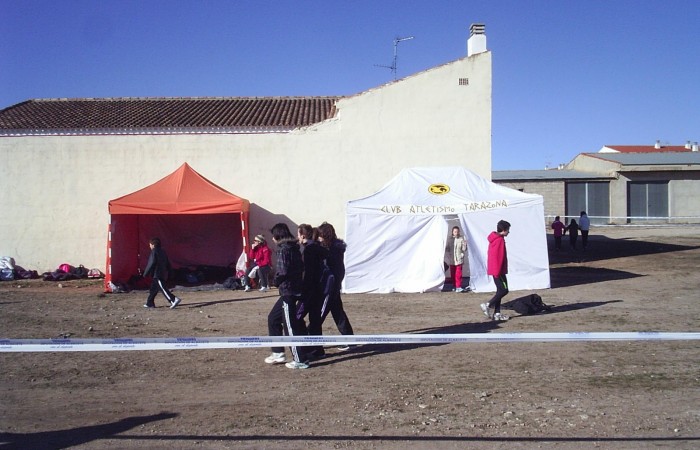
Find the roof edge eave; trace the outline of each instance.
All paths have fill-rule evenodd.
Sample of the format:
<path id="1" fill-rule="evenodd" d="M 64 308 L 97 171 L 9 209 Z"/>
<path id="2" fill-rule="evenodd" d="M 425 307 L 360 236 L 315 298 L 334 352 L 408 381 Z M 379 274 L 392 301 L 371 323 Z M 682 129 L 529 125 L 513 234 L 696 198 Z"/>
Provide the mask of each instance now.
<path id="1" fill-rule="evenodd" d="M 77 136 L 100 135 L 175 135 L 198 134 L 255 134 L 278 133 L 287 133 L 304 127 L 296 126 L 248 126 L 246 127 L 144 127 L 122 128 L 74 128 L 68 129 L 56 128 L 34 129 L 0 129 L 0 137 L 45 136 Z"/>

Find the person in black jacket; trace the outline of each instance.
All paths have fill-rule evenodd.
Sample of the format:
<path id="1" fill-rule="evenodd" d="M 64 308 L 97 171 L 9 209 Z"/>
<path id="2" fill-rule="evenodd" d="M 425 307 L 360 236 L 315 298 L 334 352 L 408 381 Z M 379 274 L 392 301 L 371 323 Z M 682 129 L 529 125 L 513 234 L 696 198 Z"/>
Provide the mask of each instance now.
<path id="1" fill-rule="evenodd" d="M 345 242 L 337 237 L 334 227 L 330 224 L 325 222 L 318 227 L 319 243 L 329 251 L 328 256 L 327 263 L 334 276 L 334 282 L 329 291 L 322 306 L 322 312 L 321 321 L 322 323 L 330 312 L 339 331 L 342 335 L 353 335 L 354 332 L 347 315 L 344 310 L 341 298 L 341 288 L 345 273 L 344 255 L 347 246 Z M 349 350 L 350 346 L 346 345 L 341 345 L 336 348 L 341 351 Z"/>
<path id="2" fill-rule="evenodd" d="M 290 231 L 287 225 L 283 223 L 277 223 L 271 230 L 273 242 L 277 245 L 276 256 L 276 271 L 274 279 L 274 283 L 278 288 L 280 296 L 268 315 L 268 331 L 270 336 L 283 336 L 285 333 L 290 336 L 307 335 L 303 320 L 298 319 L 296 313 L 297 303 L 301 301 L 303 274 L 303 263 L 299 244 Z M 293 360 L 286 363 L 286 367 L 294 369 L 305 369 L 309 367 L 302 347 L 290 346 Z M 283 347 L 273 347 L 271 355 L 264 359 L 267 364 L 276 364 L 285 363 L 286 359 Z"/>
<path id="3" fill-rule="evenodd" d="M 304 268 L 302 288 L 302 305 L 296 316 L 302 320 L 308 315 L 308 335 L 322 336 L 322 315 L 321 310 L 324 297 L 321 281 L 328 254 L 328 250 L 320 245 L 314 237 L 315 230 L 308 224 L 299 224 L 297 231 L 297 236 L 301 245 Z M 308 357 L 312 360 L 321 359 L 326 355 L 322 345 L 308 348 Z"/>
<path id="4" fill-rule="evenodd" d="M 579 227 L 575 219 L 571 219 L 570 223 L 565 229 L 565 233 L 569 231 L 570 246 L 572 250 L 576 250 L 577 241 L 579 232 Z"/>
<path id="5" fill-rule="evenodd" d="M 171 267 L 167 254 L 161 247 L 161 242 L 158 237 L 150 239 L 149 244 L 151 251 L 146 267 L 144 271 L 144 276 L 152 276 L 152 280 L 149 294 L 144 308 L 155 308 L 154 300 L 158 292 L 162 292 L 169 303 L 171 309 L 175 308 L 181 301 L 181 299 L 173 295 L 167 288 L 165 284 Z"/>

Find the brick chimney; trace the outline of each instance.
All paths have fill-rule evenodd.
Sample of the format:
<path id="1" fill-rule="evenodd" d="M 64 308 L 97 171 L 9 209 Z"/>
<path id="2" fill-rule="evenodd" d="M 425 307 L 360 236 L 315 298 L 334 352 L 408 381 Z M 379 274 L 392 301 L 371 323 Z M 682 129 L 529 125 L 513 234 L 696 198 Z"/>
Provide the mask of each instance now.
<path id="1" fill-rule="evenodd" d="M 467 43 L 467 56 L 472 56 L 476 54 L 485 52 L 487 51 L 485 29 L 485 25 L 476 23 L 470 26 L 470 36 Z"/>

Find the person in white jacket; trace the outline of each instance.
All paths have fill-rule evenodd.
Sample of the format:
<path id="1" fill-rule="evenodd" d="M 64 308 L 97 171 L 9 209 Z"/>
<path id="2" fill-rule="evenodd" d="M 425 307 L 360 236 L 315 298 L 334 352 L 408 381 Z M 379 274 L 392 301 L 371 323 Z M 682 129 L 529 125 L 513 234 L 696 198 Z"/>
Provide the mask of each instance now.
<path id="1" fill-rule="evenodd" d="M 465 252 L 467 248 L 466 239 L 461 234 L 460 229 L 457 225 L 452 228 L 452 235 L 448 238 L 446 248 L 446 259 L 449 265 L 451 277 L 453 280 L 455 292 L 463 292 L 466 290 L 462 286 L 462 276 Z"/>
<path id="2" fill-rule="evenodd" d="M 590 226 L 590 221 L 585 211 L 581 211 L 580 215 L 579 224 L 579 229 L 581 233 L 581 238 L 583 250 L 585 251 L 587 246 L 589 232 Z"/>

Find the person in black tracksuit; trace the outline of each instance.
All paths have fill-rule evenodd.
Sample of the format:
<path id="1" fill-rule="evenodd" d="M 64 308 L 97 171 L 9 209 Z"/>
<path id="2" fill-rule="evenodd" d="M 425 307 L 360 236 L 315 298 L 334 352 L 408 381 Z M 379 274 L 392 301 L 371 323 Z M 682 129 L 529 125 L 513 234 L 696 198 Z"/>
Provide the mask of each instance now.
<path id="1" fill-rule="evenodd" d="M 296 313 L 297 303 L 301 301 L 303 268 L 303 263 L 299 244 L 289 230 L 288 226 L 282 222 L 274 226 L 271 230 L 273 242 L 277 245 L 276 256 L 276 271 L 274 279 L 274 283 L 278 288 L 280 296 L 268 315 L 268 331 L 270 336 L 283 336 L 285 333 L 290 336 L 307 335 L 306 328 L 303 320 L 298 319 Z M 306 353 L 303 347 L 291 346 L 293 361 L 287 362 L 286 367 L 294 369 L 304 369 L 309 367 L 306 361 Z M 267 364 L 285 363 L 286 359 L 283 347 L 273 347 L 271 355 L 264 359 Z"/>
<path id="2" fill-rule="evenodd" d="M 170 292 L 165 285 L 171 267 L 170 262 L 166 253 L 161 247 L 161 242 L 159 238 L 152 238 L 149 242 L 151 251 L 144 273 L 144 277 L 152 276 L 152 280 L 149 294 L 144 308 L 155 308 L 154 300 L 158 293 L 162 292 L 169 304 L 171 309 L 177 306 L 181 300 Z"/>
<path id="3" fill-rule="evenodd" d="M 331 224 L 325 222 L 318 227 L 319 240 L 322 246 L 328 249 L 328 253 L 327 263 L 334 276 L 335 280 L 331 289 L 323 304 L 321 321 L 323 322 L 329 313 L 332 315 L 339 332 L 343 335 L 353 335 L 354 332 L 348 317 L 344 310 L 340 294 L 342 282 L 345 274 L 344 255 L 346 248 L 346 243 L 342 240 L 337 238 L 334 228 Z M 342 345 L 337 347 L 340 350 L 347 350 L 350 346 Z"/>
<path id="4" fill-rule="evenodd" d="M 297 313 L 297 317 L 302 320 L 308 315 L 309 320 L 308 335 L 322 336 L 322 317 L 321 310 L 324 298 L 321 278 L 328 253 L 327 249 L 319 244 L 314 238 L 314 229 L 309 224 L 299 224 L 297 236 L 301 244 L 304 269 L 302 288 L 302 306 Z M 323 346 L 308 347 L 308 359 L 319 359 L 325 356 Z"/>

